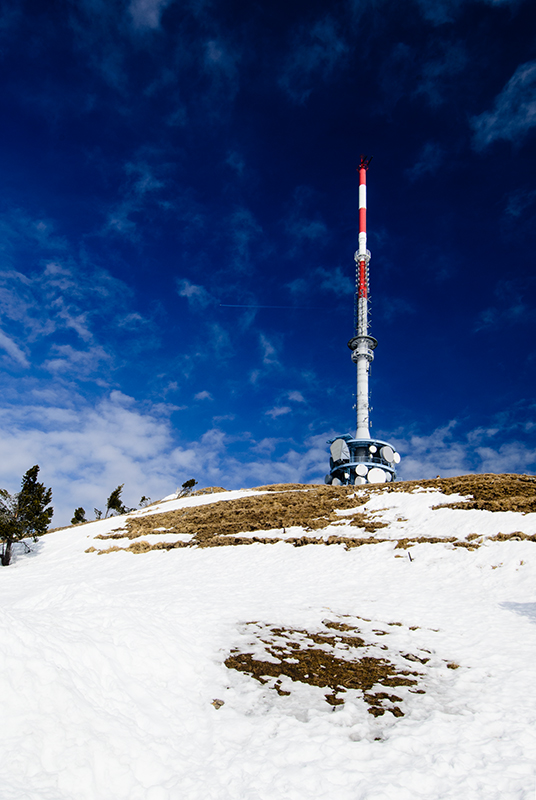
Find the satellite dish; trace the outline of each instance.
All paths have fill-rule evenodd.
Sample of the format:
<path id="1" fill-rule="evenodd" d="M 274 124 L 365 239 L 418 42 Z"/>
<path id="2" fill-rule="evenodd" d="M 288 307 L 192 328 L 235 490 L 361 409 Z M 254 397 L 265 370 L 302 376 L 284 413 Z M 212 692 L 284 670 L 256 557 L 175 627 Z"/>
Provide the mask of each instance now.
<path id="1" fill-rule="evenodd" d="M 355 485 L 359 485 L 366 484 L 366 478 L 358 475 L 355 479 Z"/>
<path id="2" fill-rule="evenodd" d="M 332 478 L 330 474 L 326 474 L 324 480 L 326 485 L 331 485 L 332 481 Z"/>
<path id="3" fill-rule="evenodd" d="M 392 463 L 393 462 L 394 452 L 393 448 L 388 445 L 381 447 L 380 453 L 382 457 L 383 458 L 390 463 Z"/>
<path id="4" fill-rule="evenodd" d="M 397 464 L 400 463 L 401 459 L 400 454 L 397 452 L 395 452 L 393 456 L 393 462 Z"/>
<path id="5" fill-rule="evenodd" d="M 368 471 L 368 467 L 364 464 L 358 464 L 356 467 L 356 475 L 361 476 L 366 476 Z"/>
<path id="6" fill-rule="evenodd" d="M 337 439 L 331 444 L 330 449 L 331 455 L 334 462 L 341 461 L 350 461 L 350 455 L 348 446 L 345 440 L 341 438 Z"/>
<path id="7" fill-rule="evenodd" d="M 381 469 L 377 467 L 373 467 L 368 473 L 367 479 L 369 483 L 382 483 L 386 482 L 386 473 Z"/>
<path id="8" fill-rule="evenodd" d="M 369 448 L 370 453 L 375 453 L 377 451 L 377 447 L 374 445 L 370 445 Z"/>
<path id="9" fill-rule="evenodd" d="M 339 479 L 335 477 L 332 481 L 332 485 L 337 486 L 341 486 L 342 484 L 343 483 Z"/>

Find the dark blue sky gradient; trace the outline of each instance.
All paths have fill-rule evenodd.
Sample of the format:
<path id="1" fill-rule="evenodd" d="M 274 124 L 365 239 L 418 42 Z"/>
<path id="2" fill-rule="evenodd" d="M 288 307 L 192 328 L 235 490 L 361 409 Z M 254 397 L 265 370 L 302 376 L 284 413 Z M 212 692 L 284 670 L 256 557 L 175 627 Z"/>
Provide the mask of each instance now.
<path id="1" fill-rule="evenodd" d="M 357 230 L 357 166 L 360 153 L 374 155 L 368 177 L 372 333 L 379 341 L 371 378 L 372 434 L 393 441 L 402 452 L 401 478 L 493 471 L 534 472 L 536 466 L 534 378 L 536 203 L 536 15 L 531 1 L 442 0 L 267 3 L 85 0 L 43 3 L 5 2 L 0 27 L 0 166 L 2 193 L 0 198 L 2 427 L 1 485 L 15 491 L 23 472 L 36 462 L 53 491 L 60 524 L 76 505 L 101 507 L 111 488 L 125 481 L 125 501 L 134 506 L 142 493 L 162 497 L 188 478 L 229 488 L 279 481 L 321 482 L 328 465 L 326 438 L 354 429 L 355 370 L 346 343 L 353 333 L 353 259 Z"/>

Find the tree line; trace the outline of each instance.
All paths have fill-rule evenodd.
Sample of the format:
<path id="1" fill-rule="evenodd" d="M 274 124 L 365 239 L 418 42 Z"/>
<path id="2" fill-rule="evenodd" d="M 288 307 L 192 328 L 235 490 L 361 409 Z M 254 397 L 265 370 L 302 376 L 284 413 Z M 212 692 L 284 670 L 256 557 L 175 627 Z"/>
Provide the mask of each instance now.
<path id="1" fill-rule="evenodd" d="M 40 467 L 34 464 L 23 476 L 20 491 L 13 494 L 4 489 L 0 489 L 0 561 L 2 566 L 8 566 L 11 561 L 14 543 L 30 538 L 35 542 L 42 535 L 47 532 L 55 509 L 50 505 L 52 498 L 52 490 L 37 480 Z M 121 498 L 124 483 L 113 490 L 107 500 L 105 513 L 98 509 L 94 509 L 96 520 L 105 519 L 112 514 L 124 514 L 137 510 L 125 506 Z M 198 481 L 191 479 L 182 484 L 182 488 L 176 491 L 179 498 L 191 493 Z M 71 524 L 87 522 L 85 509 L 81 507 L 75 509 Z M 151 498 L 143 495 L 138 507 L 143 508 L 151 503 Z"/>

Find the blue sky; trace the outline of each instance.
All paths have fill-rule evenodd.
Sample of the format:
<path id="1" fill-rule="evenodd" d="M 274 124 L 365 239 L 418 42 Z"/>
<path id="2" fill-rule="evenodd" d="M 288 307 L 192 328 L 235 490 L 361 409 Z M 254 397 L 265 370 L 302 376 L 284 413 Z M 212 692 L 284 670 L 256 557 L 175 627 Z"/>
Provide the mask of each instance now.
<path id="1" fill-rule="evenodd" d="M 353 334 L 353 258 L 357 233 L 357 166 L 361 152 L 374 156 L 368 175 L 368 222 L 371 263 L 372 333 L 379 341 L 371 378 L 373 435 L 393 441 L 402 453 L 401 479 L 476 472 L 534 472 L 536 465 L 535 419 L 536 17 L 531 0 L 358 0 L 256 3 L 160 0 L 66 0 L 48 3 L 5 1 L 0 22 L 0 175 L 0 251 L 1 485 L 15 492 L 25 470 L 38 462 L 44 482 L 54 488 L 55 524 L 68 521 L 75 506 L 101 507 L 112 488 L 125 482 L 124 501 L 135 506 L 142 494 L 160 498 L 193 476 L 201 484 L 237 488 L 281 481 L 322 482 L 329 461 L 326 438 L 354 429 L 355 372 L 346 343 Z"/>

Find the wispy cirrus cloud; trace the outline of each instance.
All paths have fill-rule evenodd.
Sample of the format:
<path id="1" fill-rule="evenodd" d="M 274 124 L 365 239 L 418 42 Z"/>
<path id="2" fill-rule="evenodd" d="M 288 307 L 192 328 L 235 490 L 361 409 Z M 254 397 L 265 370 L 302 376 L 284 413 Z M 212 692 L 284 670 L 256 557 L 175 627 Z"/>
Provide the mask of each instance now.
<path id="1" fill-rule="evenodd" d="M 292 409 L 288 406 L 277 406 L 265 411 L 265 415 L 269 416 L 273 419 L 276 419 L 277 417 L 291 413 Z"/>
<path id="2" fill-rule="evenodd" d="M 62 345 L 54 344 L 51 349 L 52 357 L 43 363 L 44 368 L 55 374 L 70 374 L 68 376 L 95 380 L 95 374 L 98 373 L 97 382 L 102 385 L 105 383 L 102 377 L 103 373 L 103 366 L 112 362 L 112 356 L 100 346 L 95 346 L 85 350 L 79 350 L 70 345 Z"/>
<path id="3" fill-rule="evenodd" d="M 216 302 L 208 291 L 203 286 L 193 283 L 187 279 L 177 279 L 176 283 L 179 296 L 186 298 L 190 306 L 194 310 L 201 310 Z"/>
<path id="4" fill-rule="evenodd" d="M 194 399 L 199 400 L 197 401 L 204 400 L 213 400 L 213 398 L 210 392 L 206 390 L 203 390 L 194 395 Z"/>
<path id="5" fill-rule="evenodd" d="M 535 324 L 536 320 L 536 309 L 530 304 L 529 295 L 530 281 L 501 280 L 497 284 L 494 292 L 498 300 L 497 305 L 488 307 L 480 312 L 475 323 L 475 330 L 479 331 L 494 328 L 506 329 L 519 325 Z"/>
<path id="6" fill-rule="evenodd" d="M 229 260 L 228 264 L 236 273 L 242 273 L 252 268 L 253 262 L 252 253 L 253 245 L 260 237 L 262 233 L 262 228 L 249 208 L 241 207 L 234 210 L 226 222 L 225 227 L 229 244 Z"/>
<path id="7" fill-rule="evenodd" d="M 348 51 L 348 46 L 339 29 L 339 24 L 333 16 L 328 14 L 309 27 L 303 27 L 294 34 L 289 53 L 282 73 L 279 79 L 279 85 L 295 103 L 305 103 L 314 89 L 315 82 L 320 81 L 324 82 L 330 79 L 336 68 L 342 64 Z"/>
<path id="8" fill-rule="evenodd" d="M 264 334 L 262 332 L 259 336 L 259 340 L 262 354 L 263 365 L 272 367 L 275 366 L 280 366 L 277 349 L 273 341 Z"/>
<path id="9" fill-rule="evenodd" d="M 305 402 L 305 399 L 300 391 L 294 390 L 288 392 L 288 398 L 290 401 L 302 403 Z"/>
<path id="10" fill-rule="evenodd" d="M 472 127 L 474 132 L 473 143 L 477 150 L 482 150 L 498 139 L 508 140 L 517 143 L 521 142 L 532 128 L 536 126 L 536 61 L 532 61 L 520 65 L 511 78 L 495 99 L 494 108 L 472 118 Z"/>
<path id="11" fill-rule="evenodd" d="M 446 155 L 444 148 L 436 142 L 427 142 L 422 148 L 416 161 L 413 166 L 406 170 L 405 173 L 411 181 L 415 181 L 425 177 L 434 175 L 444 163 Z"/>
<path id="12" fill-rule="evenodd" d="M 508 197 L 505 212 L 508 216 L 514 219 L 518 219 L 529 209 L 535 205 L 536 201 L 536 190 L 519 189 L 511 193 Z"/>
<path id="13" fill-rule="evenodd" d="M 432 24 L 438 26 L 453 22 L 464 7 L 469 4 L 470 0 L 417 0 L 417 4 L 423 17 Z M 485 4 L 493 6 L 501 6 L 509 5 L 514 7 L 520 4 L 520 0 L 480 0 Z"/>
<path id="14" fill-rule="evenodd" d="M 315 191 L 308 186 L 299 186 L 294 189 L 291 200 L 286 206 L 284 225 L 289 236 L 294 243 L 292 253 L 299 252 L 306 243 L 317 243 L 321 240 L 325 241 L 328 233 L 326 224 L 321 218 L 318 212 L 318 207 L 320 203 L 320 199 Z"/>
<path id="15" fill-rule="evenodd" d="M 471 473 L 520 473 L 533 472 L 536 468 L 536 450 L 534 446 L 516 437 L 513 432 L 515 425 L 482 427 L 464 432 L 460 430 L 460 425 L 456 420 L 452 420 L 446 425 L 438 428 L 430 434 L 417 434 L 399 438 L 391 437 L 402 456 L 398 477 L 403 480 L 411 480 L 436 477 L 447 477 Z"/>
<path id="16" fill-rule="evenodd" d="M 126 179 L 120 191 L 121 199 L 108 209 L 106 222 L 102 231 L 102 235 L 113 233 L 119 234 L 135 241 L 139 238 L 144 221 L 140 222 L 140 215 L 151 218 L 151 225 L 155 225 L 152 219 L 154 215 L 149 213 L 152 209 L 157 209 L 159 216 L 164 216 L 171 211 L 169 200 L 162 199 L 161 190 L 166 186 L 166 175 L 170 168 L 163 152 L 154 151 L 146 154 L 151 158 L 152 163 L 140 153 L 140 158 L 125 163 L 123 169 Z"/>
<path id="17" fill-rule="evenodd" d="M 159 28 L 162 14 L 167 7 L 171 4 L 172 0 L 131 0 L 128 8 L 128 12 L 131 16 L 134 27 L 139 30 L 155 30 Z"/>
<path id="18" fill-rule="evenodd" d="M 316 273 L 320 279 L 320 288 L 330 291 L 339 296 L 350 295 L 354 293 L 354 286 L 352 280 L 349 275 L 344 272 L 339 266 L 332 270 L 328 270 L 324 268 L 317 268 Z"/>
<path id="19" fill-rule="evenodd" d="M 27 367 L 30 365 L 28 360 L 22 349 L 15 341 L 0 330 L 0 349 L 4 350 L 11 359 L 23 367 Z"/>

